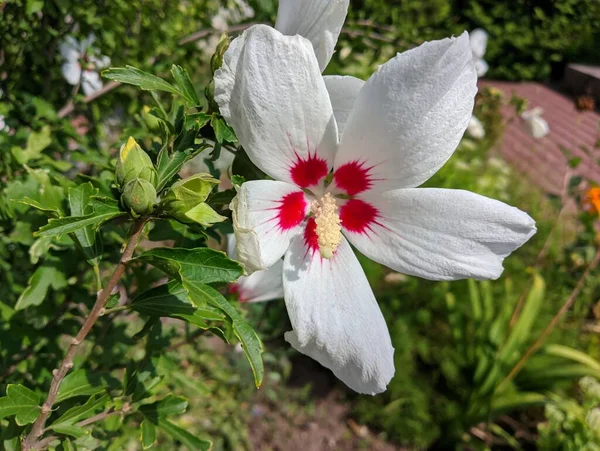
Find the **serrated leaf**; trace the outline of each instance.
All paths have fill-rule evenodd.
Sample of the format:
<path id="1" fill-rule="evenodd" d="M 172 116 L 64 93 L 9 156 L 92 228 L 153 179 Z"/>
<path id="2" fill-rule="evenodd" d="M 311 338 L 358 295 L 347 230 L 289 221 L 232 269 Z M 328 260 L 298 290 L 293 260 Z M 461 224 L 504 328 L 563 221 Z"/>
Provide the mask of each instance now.
<path id="1" fill-rule="evenodd" d="M 173 415 L 181 414 L 186 411 L 188 404 L 187 399 L 180 396 L 176 396 L 172 394 L 168 394 L 166 397 L 159 401 L 149 404 L 143 405 L 138 409 L 146 418 L 156 424 L 157 424 L 159 418 L 164 418 Z"/>
<path id="2" fill-rule="evenodd" d="M 62 382 L 59 389 L 59 393 L 56 402 L 58 403 L 77 396 L 89 396 L 98 394 L 103 392 L 108 388 L 113 387 L 117 385 L 117 381 L 108 374 L 100 373 L 79 369 L 67 375 Z"/>
<path id="3" fill-rule="evenodd" d="M 102 71 L 102 76 L 105 78 L 117 81 L 122 83 L 135 85 L 144 90 L 155 91 L 164 91 L 179 95 L 183 94 L 175 87 L 163 79 L 143 71 L 132 66 L 127 65 L 125 68 L 112 68 Z"/>
<path id="4" fill-rule="evenodd" d="M 186 70 L 182 67 L 177 65 L 173 65 L 171 71 L 172 74 L 180 91 L 183 95 L 183 96 L 191 106 L 196 106 L 200 104 L 200 100 L 192 82 Z"/>
<path id="5" fill-rule="evenodd" d="M 68 410 L 55 421 L 55 424 L 71 424 L 87 418 L 93 415 L 99 410 L 103 409 L 110 398 L 107 394 L 99 397 L 96 395 L 92 395 L 85 404 L 73 407 Z"/>
<path id="6" fill-rule="evenodd" d="M 114 218 L 127 214 L 119 209 L 118 202 L 113 199 L 103 198 L 93 198 L 92 203 L 93 213 L 82 216 L 72 216 L 55 219 L 50 219 L 47 224 L 34 233 L 34 236 L 55 236 L 72 233 L 84 227 L 92 227 L 95 231 L 104 223 Z"/>
<path id="7" fill-rule="evenodd" d="M 193 451 L 206 451 L 210 449 L 212 445 L 212 442 L 198 438 L 185 430 L 165 419 L 159 419 L 158 424 L 159 428 L 168 434 L 173 438 L 180 442 L 190 450 Z"/>
<path id="8" fill-rule="evenodd" d="M 155 444 L 157 439 L 156 436 L 156 429 L 155 425 L 148 420 L 144 419 L 141 424 L 141 436 L 140 438 L 142 445 L 143 450 L 151 448 Z"/>
<path id="9" fill-rule="evenodd" d="M 48 147 L 52 142 L 50 127 L 45 125 L 39 132 L 31 132 L 27 139 L 27 143 L 25 148 L 15 147 L 12 148 L 12 153 L 19 164 L 27 164 L 29 161 L 39 159 L 42 155 L 42 151 Z"/>
<path id="10" fill-rule="evenodd" d="M 232 143 L 237 143 L 238 141 L 234 131 L 225 121 L 224 119 L 218 116 L 214 116 L 211 120 L 211 124 L 213 128 L 215 135 L 216 141 L 219 143 L 223 143 L 227 142 Z"/>
<path id="11" fill-rule="evenodd" d="M 90 225 L 74 231 L 71 237 L 81 250 L 90 265 L 95 265 L 99 263 L 103 250 L 101 238 L 96 229 Z M 92 199 L 98 194 L 98 190 L 89 182 L 77 186 L 68 190 L 68 198 L 71 216 L 84 216 L 89 214 L 93 214 Z"/>
<path id="12" fill-rule="evenodd" d="M 182 278 L 182 284 L 187 290 L 191 299 L 199 305 L 203 303 L 219 308 L 230 318 L 234 334 L 240 340 L 244 352 L 252 369 L 254 376 L 255 384 L 258 388 L 262 383 L 264 372 L 264 367 L 262 359 L 263 348 L 262 343 L 254 330 L 241 316 L 237 310 L 217 291 L 211 287 L 187 278 Z"/>
<path id="13" fill-rule="evenodd" d="M 202 284 L 221 282 L 232 282 L 238 279 L 243 273 L 243 269 L 240 264 L 228 258 L 225 253 L 211 249 L 205 248 L 188 249 L 178 248 L 155 248 L 144 253 L 136 257 L 160 269 L 175 279 L 186 278 Z"/>
<path id="14" fill-rule="evenodd" d="M 10 200 L 18 203 L 32 207 L 46 214 L 50 217 L 55 218 L 59 216 L 59 211 L 56 207 L 52 206 L 44 206 L 39 202 L 35 200 L 28 197 L 25 197 L 21 199 L 12 199 Z"/>
<path id="15" fill-rule="evenodd" d="M 185 128 L 189 128 L 192 127 L 199 130 L 211 121 L 212 116 L 202 111 L 186 115 L 185 120 Z"/>
<path id="16" fill-rule="evenodd" d="M 39 406 L 41 399 L 35 392 L 22 385 L 8 384 L 6 391 L 6 397 L 0 398 L 0 419 L 9 416 L 15 415 L 15 420 L 18 425 L 21 426 L 34 422 L 39 415 L 41 410 Z"/>
<path id="17" fill-rule="evenodd" d="M 165 150 L 161 150 L 158 156 L 156 168 L 157 170 L 157 184 L 156 189 L 159 193 L 175 175 L 180 171 L 184 164 L 199 153 L 199 151 L 187 151 L 175 152 L 170 157 Z"/>
<path id="18" fill-rule="evenodd" d="M 151 289 L 143 293 L 132 301 L 132 309 L 146 315 L 153 316 L 171 317 L 187 321 L 205 330 L 210 329 L 214 331 L 214 328 L 206 321 L 221 321 L 226 318 L 221 311 L 210 306 L 195 306 L 190 300 L 186 289 L 177 280 L 173 280 L 168 283 Z"/>

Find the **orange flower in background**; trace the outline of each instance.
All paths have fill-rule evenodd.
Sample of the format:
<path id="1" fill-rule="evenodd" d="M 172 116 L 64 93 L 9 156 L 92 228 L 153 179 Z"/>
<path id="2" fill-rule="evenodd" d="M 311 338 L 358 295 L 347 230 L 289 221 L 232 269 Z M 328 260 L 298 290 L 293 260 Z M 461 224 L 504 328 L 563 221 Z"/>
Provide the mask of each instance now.
<path id="1" fill-rule="evenodd" d="M 589 189 L 586 193 L 584 197 L 583 205 L 586 210 L 591 213 L 595 213 L 600 215 L 600 187 L 594 187 Z"/>

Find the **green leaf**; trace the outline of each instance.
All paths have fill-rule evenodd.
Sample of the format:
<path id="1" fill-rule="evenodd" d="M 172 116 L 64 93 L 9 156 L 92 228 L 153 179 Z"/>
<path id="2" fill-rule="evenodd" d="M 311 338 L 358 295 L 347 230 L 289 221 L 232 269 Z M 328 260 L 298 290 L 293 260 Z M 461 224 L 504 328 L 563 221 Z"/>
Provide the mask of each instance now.
<path id="1" fill-rule="evenodd" d="M 107 394 L 99 397 L 96 395 L 92 395 L 85 404 L 73 407 L 68 410 L 55 421 L 55 424 L 63 424 L 74 423 L 87 418 L 91 416 L 101 409 L 105 407 L 106 403 L 111 399 Z"/>
<path id="2" fill-rule="evenodd" d="M 218 116 L 214 115 L 211 120 L 211 124 L 215 133 L 216 141 L 219 143 L 229 142 L 232 143 L 237 143 L 238 141 L 234 131 L 225 121 L 224 119 Z"/>
<path id="3" fill-rule="evenodd" d="M 86 226 L 74 232 L 71 237 L 81 250 L 90 264 L 94 265 L 99 263 L 103 250 L 101 238 L 93 226 Z M 89 181 L 76 187 L 68 189 L 68 198 L 71 216 L 83 216 L 94 213 L 91 202 L 93 197 L 98 194 L 98 189 L 93 186 Z"/>
<path id="4" fill-rule="evenodd" d="M 163 79 L 151 74 L 145 72 L 132 66 L 127 65 L 125 68 L 110 68 L 102 72 L 102 76 L 105 78 L 117 81 L 122 83 L 135 85 L 144 90 L 155 91 L 164 91 L 179 95 L 183 94 L 175 87 Z"/>
<path id="5" fill-rule="evenodd" d="M 185 122 L 185 127 L 188 128 L 193 127 L 199 130 L 211 121 L 212 116 L 202 111 L 186 115 Z"/>
<path id="6" fill-rule="evenodd" d="M 190 300 L 186 289 L 177 280 L 173 280 L 168 283 L 151 289 L 143 293 L 132 301 L 132 309 L 140 313 L 153 316 L 171 317 L 187 321 L 205 330 L 211 330 L 219 335 L 218 329 L 210 326 L 207 321 L 221 321 L 226 318 L 220 310 L 207 305 L 196 307 Z"/>
<path id="7" fill-rule="evenodd" d="M 62 382 L 59 389 L 59 393 L 56 402 L 58 403 L 77 396 L 89 396 L 98 394 L 104 392 L 105 389 L 116 385 L 116 380 L 105 374 L 79 369 L 67 375 Z"/>
<path id="8" fill-rule="evenodd" d="M 162 418 L 183 413 L 187 410 L 188 403 L 186 398 L 179 396 L 175 396 L 172 394 L 168 394 L 165 398 L 151 404 L 143 405 L 138 409 L 146 418 L 156 424 L 157 424 L 159 418 Z"/>
<path id="9" fill-rule="evenodd" d="M 42 155 L 42 151 L 49 146 L 52 142 L 50 127 L 45 125 L 40 132 L 31 132 L 27 139 L 27 143 L 25 148 L 13 147 L 11 152 L 19 164 L 27 164 L 29 161 L 39 159 Z"/>
<path id="10" fill-rule="evenodd" d="M 44 300 L 50 287 L 56 290 L 60 290 L 67 285 L 67 281 L 62 271 L 56 267 L 54 262 L 50 261 L 38 267 L 29 280 L 28 285 L 19 297 L 14 308 L 17 310 L 21 310 L 31 306 L 39 306 Z"/>
<path id="11" fill-rule="evenodd" d="M 11 199 L 11 200 L 34 208 L 43 212 L 51 217 L 59 217 L 59 211 L 56 207 L 52 206 L 46 206 L 35 200 L 28 197 L 25 197 L 21 199 Z"/>
<path id="12" fill-rule="evenodd" d="M 184 164 L 200 152 L 202 149 L 195 151 L 184 151 L 176 152 L 172 155 L 170 157 L 164 149 L 159 152 L 156 166 L 157 172 L 157 182 L 156 191 L 160 192 L 175 175 L 179 173 Z"/>
<path id="13" fill-rule="evenodd" d="M 18 425 L 21 426 L 34 422 L 39 415 L 41 410 L 39 406 L 41 400 L 39 395 L 22 385 L 8 384 L 6 391 L 6 397 L 0 398 L 0 419 L 9 416 L 15 415 L 15 420 Z"/>
<path id="14" fill-rule="evenodd" d="M 104 223 L 114 218 L 127 214 L 119 209 L 118 202 L 113 199 L 105 198 L 93 198 L 92 203 L 93 213 L 82 216 L 72 216 L 56 219 L 50 219 L 47 224 L 34 233 L 34 236 L 55 236 L 72 233 L 84 227 L 91 226 L 95 231 Z"/>
<path id="15" fill-rule="evenodd" d="M 173 65 L 171 71 L 172 74 L 180 91 L 183 95 L 183 96 L 191 106 L 196 106 L 200 104 L 200 100 L 192 82 L 186 70 L 182 67 L 177 65 Z"/>
<path id="16" fill-rule="evenodd" d="M 229 189 L 222 191 L 218 191 L 211 195 L 208 200 L 207 203 L 212 206 L 216 206 L 229 205 L 233 199 L 237 194 L 235 189 Z"/>
<path id="17" fill-rule="evenodd" d="M 51 425 L 48 429 L 50 429 L 58 433 L 72 436 L 76 438 L 82 437 L 87 433 L 85 429 L 76 425 L 63 423 L 58 423 L 60 424 L 55 424 Z"/>
<path id="18" fill-rule="evenodd" d="M 183 285 L 187 290 L 191 299 L 199 305 L 206 303 L 214 306 L 222 310 L 230 319 L 235 336 L 240 340 L 242 347 L 250 365 L 254 375 L 255 384 L 257 388 L 261 386 L 264 373 L 264 365 L 261 357 L 264 350 L 261 342 L 257 334 L 247 322 L 243 319 L 239 313 L 219 292 L 207 285 L 199 283 L 194 280 L 184 278 L 182 281 Z"/>
<path id="19" fill-rule="evenodd" d="M 144 450 L 151 448 L 155 444 L 157 439 L 156 434 L 156 429 L 155 425 L 148 420 L 144 419 L 141 424 L 141 435 L 140 439 Z"/>
<path id="20" fill-rule="evenodd" d="M 242 268 L 240 264 L 227 258 L 224 253 L 207 248 L 189 249 L 183 249 L 155 248 L 137 257 L 160 269 L 172 277 L 180 281 L 187 291 L 191 301 L 200 307 L 207 305 L 215 307 L 225 313 L 231 322 L 234 333 L 241 343 L 254 374 L 255 383 L 257 387 L 261 385 L 264 373 L 264 368 L 261 356 L 263 350 L 262 343 L 254 331 L 245 321 L 236 309 L 217 291 L 205 284 L 219 282 L 234 282 L 242 273 Z"/>
<path id="21" fill-rule="evenodd" d="M 212 445 L 212 442 L 198 438 L 187 431 L 179 427 L 165 419 L 159 419 L 158 424 L 159 428 L 161 429 L 172 437 L 180 442 L 190 450 L 193 451 L 206 451 L 210 449 Z"/>
<path id="22" fill-rule="evenodd" d="M 600 362 L 584 352 L 578 350 L 570 347 L 558 344 L 550 344 L 543 347 L 543 352 L 552 356 L 565 358 L 583 364 L 596 371 L 600 376 Z"/>
<path id="23" fill-rule="evenodd" d="M 228 258 L 225 253 L 211 249 L 205 248 L 188 249 L 178 248 L 155 248 L 136 257 L 160 269 L 175 279 L 185 278 L 204 284 L 220 282 L 232 282 L 238 279 L 243 273 L 243 269 L 240 264 Z"/>

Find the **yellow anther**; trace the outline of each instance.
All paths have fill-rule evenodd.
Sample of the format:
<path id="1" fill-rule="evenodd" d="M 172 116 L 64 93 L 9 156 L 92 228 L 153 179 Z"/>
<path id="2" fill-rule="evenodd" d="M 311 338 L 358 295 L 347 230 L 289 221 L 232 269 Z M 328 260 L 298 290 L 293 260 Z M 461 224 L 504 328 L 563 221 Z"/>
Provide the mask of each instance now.
<path id="1" fill-rule="evenodd" d="M 322 257 L 327 259 L 332 258 L 334 252 L 340 243 L 342 238 L 340 220 L 338 209 L 335 198 L 328 193 L 319 201 L 313 200 L 311 207 L 314 217 L 316 225 L 316 231 L 320 253 Z"/>

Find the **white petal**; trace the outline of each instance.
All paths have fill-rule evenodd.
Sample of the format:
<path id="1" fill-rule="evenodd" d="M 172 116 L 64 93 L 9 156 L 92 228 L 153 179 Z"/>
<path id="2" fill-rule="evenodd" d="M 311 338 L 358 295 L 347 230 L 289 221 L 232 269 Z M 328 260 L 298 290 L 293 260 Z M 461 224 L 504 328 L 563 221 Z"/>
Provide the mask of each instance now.
<path id="1" fill-rule="evenodd" d="M 245 265 L 246 270 L 249 274 L 255 271 L 269 268 L 280 259 L 288 248 L 292 238 L 299 230 L 309 208 L 309 202 L 303 192 L 295 186 L 283 182 L 264 180 L 246 182 L 241 187 L 230 207 L 233 212 L 233 224 L 237 245 L 237 259 Z"/>
<path id="2" fill-rule="evenodd" d="M 278 180 L 297 183 L 307 188 L 292 177 L 292 168 L 296 167 L 299 161 L 310 161 L 315 154 L 329 172 L 332 165 L 337 143 L 337 131 L 330 100 L 313 51 L 309 41 L 299 36 L 285 36 L 269 26 L 259 25 L 250 28 L 232 42 L 224 57 L 223 65 L 215 74 L 215 99 L 219 105 L 221 113 L 233 128 L 252 161 L 267 174 Z"/>
<path id="3" fill-rule="evenodd" d="M 363 233 L 344 231 L 351 243 L 367 256 L 399 272 L 434 280 L 453 280 L 466 278 L 485 279 L 496 279 L 502 274 L 502 260 L 526 242 L 536 232 L 535 221 L 525 213 L 504 203 L 466 191 L 429 188 L 395 190 L 364 198 L 378 209 L 378 216 Z"/>
<path id="4" fill-rule="evenodd" d="M 350 76 L 324 76 L 325 83 L 332 105 L 334 114 L 338 129 L 338 134 L 341 138 L 348 118 L 352 110 L 359 92 L 365 83 L 363 80 Z"/>
<path id="5" fill-rule="evenodd" d="M 481 59 L 485 55 L 487 46 L 488 38 L 488 34 L 484 29 L 478 28 L 469 33 L 470 40 L 470 44 L 472 51 L 474 57 Z"/>
<path id="6" fill-rule="evenodd" d="M 322 72 L 331 59 L 338 38 L 347 14 L 349 0 L 280 0 L 275 28 L 287 36 L 300 35 L 311 41 Z"/>
<path id="7" fill-rule="evenodd" d="M 284 288 L 286 307 L 294 330 L 285 334 L 285 338 L 297 350 L 311 357 L 329 369 L 348 386 L 359 393 L 372 394 L 383 392 L 394 374 L 393 348 L 385 321 L 364 273 L 348 242 L 344 238 L 332 259 L 321 259 L 319 252 L 311 252 L 305 244 L 303 234 L 294 239 L 284 259 Z"/>
<path id="8" fill-rule="evenodd" d="M 238 279 L 234 285 L 235 290 L 241 302 L 258 302 L 274 300 L 283 298 L 283 260 L 279 260 L 267 270 L 257 271 L 249 276 L 243 276 Z M 235 234 L 227 234 L 227 253 L 230 258 L 237 259 Z"/>
<path id="9" fill-rule="evenodd" d="M 472 115 L 467 128 L 467 133 L 471 136 L 476 139 L 483 139 L 485 136 L 485 129 L 483 125 L 479 119 L 474 115 Z"/>
<path id="10" fill-rule="evenodd" d="M 100 70 L 106 68 L 110 66 L 111 61 L 110 57 L 109 57 L 105 55 L 102 55 L 98 57 L 94 56 L 90 56 L 89 59 L 90 61 L 94 66 L 96 70 Z"/>
<path id="11" fill-rule="evenodd" d="M 546 120 L 541 117 L 536 115 L 532 115 L 524 120 L 525 129 L 533 138 L 540 139 L 544 137 L 549 134 L 550 128 Z"/>
<path id="12" fill-rule="evenodd" d="M 76 61 L 74 62 L 68 62 L 64 63 L 61 67 L 63 76 L 68 83 L 72 85 L 76 85 L 79 83 L 81 76 L 81 65 Z"/>
<path id="13" fill-rule="evenodd" d="M 420 185 L 438 170 L 454 152 L 470 120 L 477 88 L 467 32 L 459 37 L 430 42 L 398 55 L 379 68 L 377 72 L 368 80 L 360 92 L 347 122 L 335 163 L 336 168 L 348 163 L 363 163 L 364 168 L 369 168 L 369 179 L 375 181 L 370 188 L 379 191 Z"/>
<path id="14" fill-rule="evenodd" d="M 99 74 L 97 72 L 93 71 L 84 70 L 82 76 L 82 89 L 85 95 L 87 96 L 91 95 L 101 89 L 103 85 L 102 81 Z"/>
<path id="15" fill-rule="evenodd" d="M 484 76 L 487 72 L 489 70 L 489 66 L 487 62 L 484 60 L 480 58 L 474 58 L 473 63 L 474 61 L 474 66 L 478 77 L 480 78 Z"/>
<path id="16" fill-rule="evenodd" d="M 73 36 L 68 36 L 64 41 L 60 43 L 59 48 L 59 52 L 63 58 L 68 62 L 75 62 L 80 56 L 80 44 Z"/>

